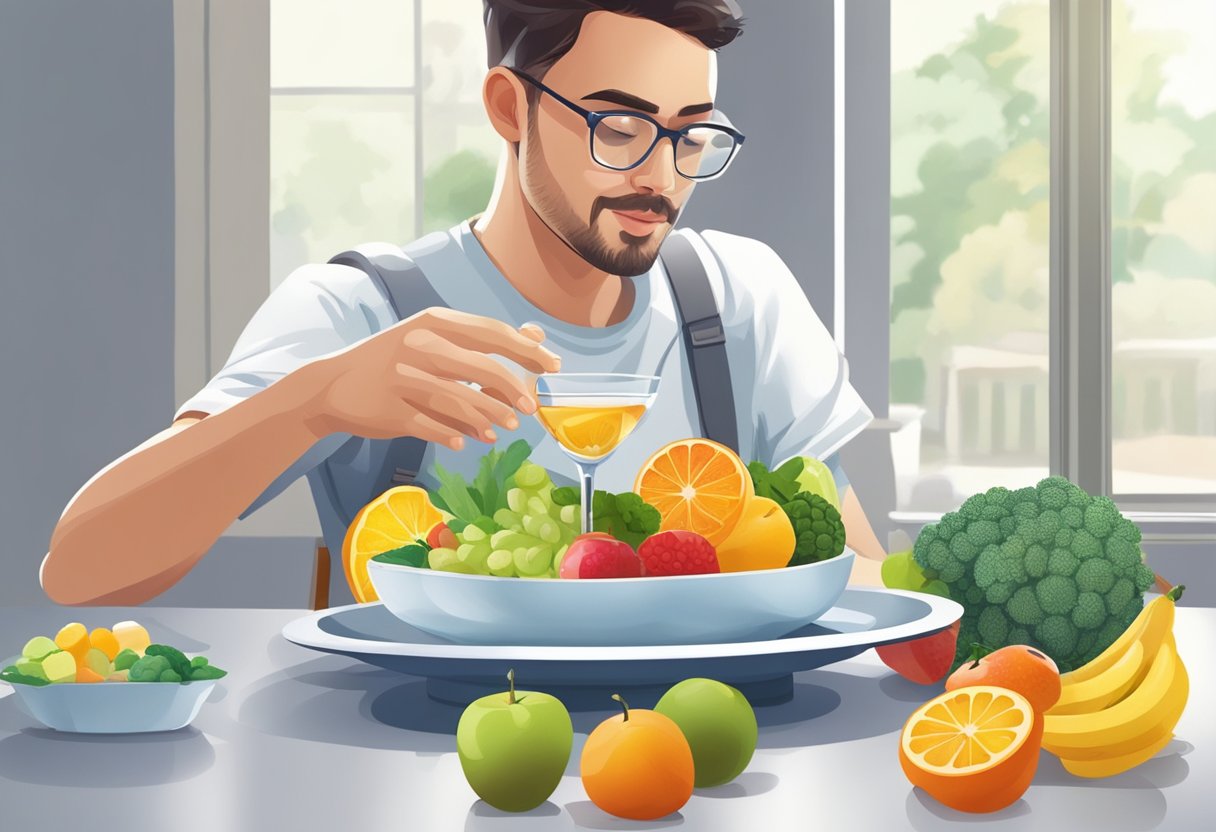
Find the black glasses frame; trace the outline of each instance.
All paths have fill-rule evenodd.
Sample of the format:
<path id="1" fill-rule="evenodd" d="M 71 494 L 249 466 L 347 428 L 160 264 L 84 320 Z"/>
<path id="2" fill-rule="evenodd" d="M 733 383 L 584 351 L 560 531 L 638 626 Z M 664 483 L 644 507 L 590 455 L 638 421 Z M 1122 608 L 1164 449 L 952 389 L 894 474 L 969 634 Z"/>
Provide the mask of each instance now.
<path id="1" fill-rule="evenodd" d="M 699 122 L 687 125 L 678 130 L 666 128 L 649 115 L 635 110 L 618 110 L 590 111 L 570 101 L 563 96 L 523 71 L 512 68 L 514 74 L 551 96 L 565 106 L 583 117 L 589 129 L 589 152 L 596 163 L 611 170 L 624 171 L 633 169 L 643 164 L 653 152 L 656 146 L 664 139 L 671 140 L 673 148 L 673 161 L 678 158 L 677 140 L 686 138 L 693 128 L 702 127 L 714 128 L 730 135 L 734 141 L 730 154 L 718 172 L 701 176 L 691 176 L 684 173 L 675 165 L 676 172 L 684 178 L 695 181 L 711 180 L 720 176 L 726 171 L 745 139 L 745 135 L 730 126 L 711 122 Z M 653 125 L 657 131 L 654 141 L 637 162 L 625 167 L 610 165 L 600 160 L 595 152 L 595 131 L 600 122 L 611 116 L 625 116 L 642 119 Z"/>

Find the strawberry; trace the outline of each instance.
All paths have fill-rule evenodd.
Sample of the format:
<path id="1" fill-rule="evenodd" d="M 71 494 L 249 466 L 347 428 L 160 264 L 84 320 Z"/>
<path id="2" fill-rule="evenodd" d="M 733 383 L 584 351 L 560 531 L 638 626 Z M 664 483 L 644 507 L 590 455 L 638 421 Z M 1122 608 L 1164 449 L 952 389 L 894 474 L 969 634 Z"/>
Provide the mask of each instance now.
<path id="1" fill-rule="evenodd" d="M 875 650 L 884 664 L 908 680 L 921 684 L 928 685 L 939 681 L 946 676 L 955 657 L 960 621 L 955 621 L 950 627 L 932 635 L 894 644 L 877 646 Z"/>
<path id="2" fill-rule="evenodd" d="M 643 562 L 644 574 L 648 576 L 662 576 L 719 573 L 720 569 L 715 549 L 706 538 L 694 532 L 682 530 L 670 530 L 649 536 L 642 542 L 637 551 Z"/>

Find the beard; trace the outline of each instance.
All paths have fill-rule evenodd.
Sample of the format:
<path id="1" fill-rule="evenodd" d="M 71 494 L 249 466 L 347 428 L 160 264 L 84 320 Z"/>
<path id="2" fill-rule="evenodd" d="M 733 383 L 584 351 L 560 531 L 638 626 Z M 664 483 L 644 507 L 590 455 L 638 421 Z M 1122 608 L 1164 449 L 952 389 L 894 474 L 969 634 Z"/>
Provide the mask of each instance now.
<path id="1" fill-rule="evenodd" d="M 670 200 L 660 195 L 632 194 L 615 197 L 599 196 L 593 202 L 589 218 L 585 220 L 579 217 L 544 161 L 534 120 L 530 111 L 528 122 L 529 151 L 525 166 L 533 197 L 533 209 L 545 224 L 588 264 L 605 273 L 626 277 L 642 276 L 651 269 L 658 256 L 661 245 L 677 218 L 678 211 Z M 604 209 L 651 211 L 667 218 L 667 229 L 640 237 L 621 230 L 618 241 L 613 241 L 595 227 L 596 219 Z"/>

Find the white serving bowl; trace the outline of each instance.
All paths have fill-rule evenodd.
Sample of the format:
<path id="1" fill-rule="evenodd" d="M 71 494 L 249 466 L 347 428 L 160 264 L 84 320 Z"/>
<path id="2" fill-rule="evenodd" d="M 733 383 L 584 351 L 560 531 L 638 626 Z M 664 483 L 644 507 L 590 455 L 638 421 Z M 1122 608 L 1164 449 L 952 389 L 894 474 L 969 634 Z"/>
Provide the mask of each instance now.
<path id="1" fill-rule="evenodd" d="M 369 561 L 369 575 L 379 598 L 394 616 L 421 630 L 463 644 L 547 646 L 622 646 L 700 644 L 774 639 L 813 622 L 835 604 L 846 587 L 855 555 L 848 547 L 840 556 L 816 563 L 770 570 L 681 576 L 604 579 L 526 579 L 462 574 Z"/>
<path id="2" fill-rule="evenodd" d="M 32 716 L 47 727 L 60 731 L 87 733 L 135 733 L 176 730 L 189 724 L 197 715 L 218 680 L 201 680 L 184 683 L 114 682 L 52 684 L 41 686 L 13 683 L 14 692 Z"/>

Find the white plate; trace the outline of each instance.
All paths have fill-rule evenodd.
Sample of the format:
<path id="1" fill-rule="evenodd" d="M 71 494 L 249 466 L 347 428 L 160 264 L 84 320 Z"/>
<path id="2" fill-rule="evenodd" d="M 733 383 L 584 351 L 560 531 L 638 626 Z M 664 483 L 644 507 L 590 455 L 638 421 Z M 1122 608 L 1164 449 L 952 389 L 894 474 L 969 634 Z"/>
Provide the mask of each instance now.
<path id="1" fill-rule="evenodd" d="M 819 620 L 781 638 L 691 645 L 615 646 L 528 646 L 459 644 L 421 631 L 397 619 L 380 603 L 347 606 L 316 612 L 289 623 L 282 631 L 287 640 L 310 649 L 349 656 L 380 667 L 427 678 L 432 698 L 463 703 L 502 687 L 506 672 L 513 667 L 523 688 L 557 693 L 572 710 L 590 703 L 603 708 L 603 690 L 665 686 L 694 675 L 714 678 L 738 686 L 755 705 L 788 697 L 792 689 L 792 673 L 815 668 L 856 656 L 872 646 L 909 640 L 945 629 L 962 616 L 963 608 L 954 601 L 932 595 L 884 589 L 848 588 Z"/>
<path id="2" fill-rule="evenodd" d="M 730 641 L 760 641 L 780 637 L 816 620 L 834 605 L 846 587 L 855 555 L 847 547 L 841 555 L 821 562 L 786 568 L 728 573 L 613 579 L 528 579 L 460 574 L 371 561 L 368 565 L 370 579 L 385 608 L 402 621 L 424 631 L 459 643 L 565 646 L 594 646 L 708 644 Z"/>

